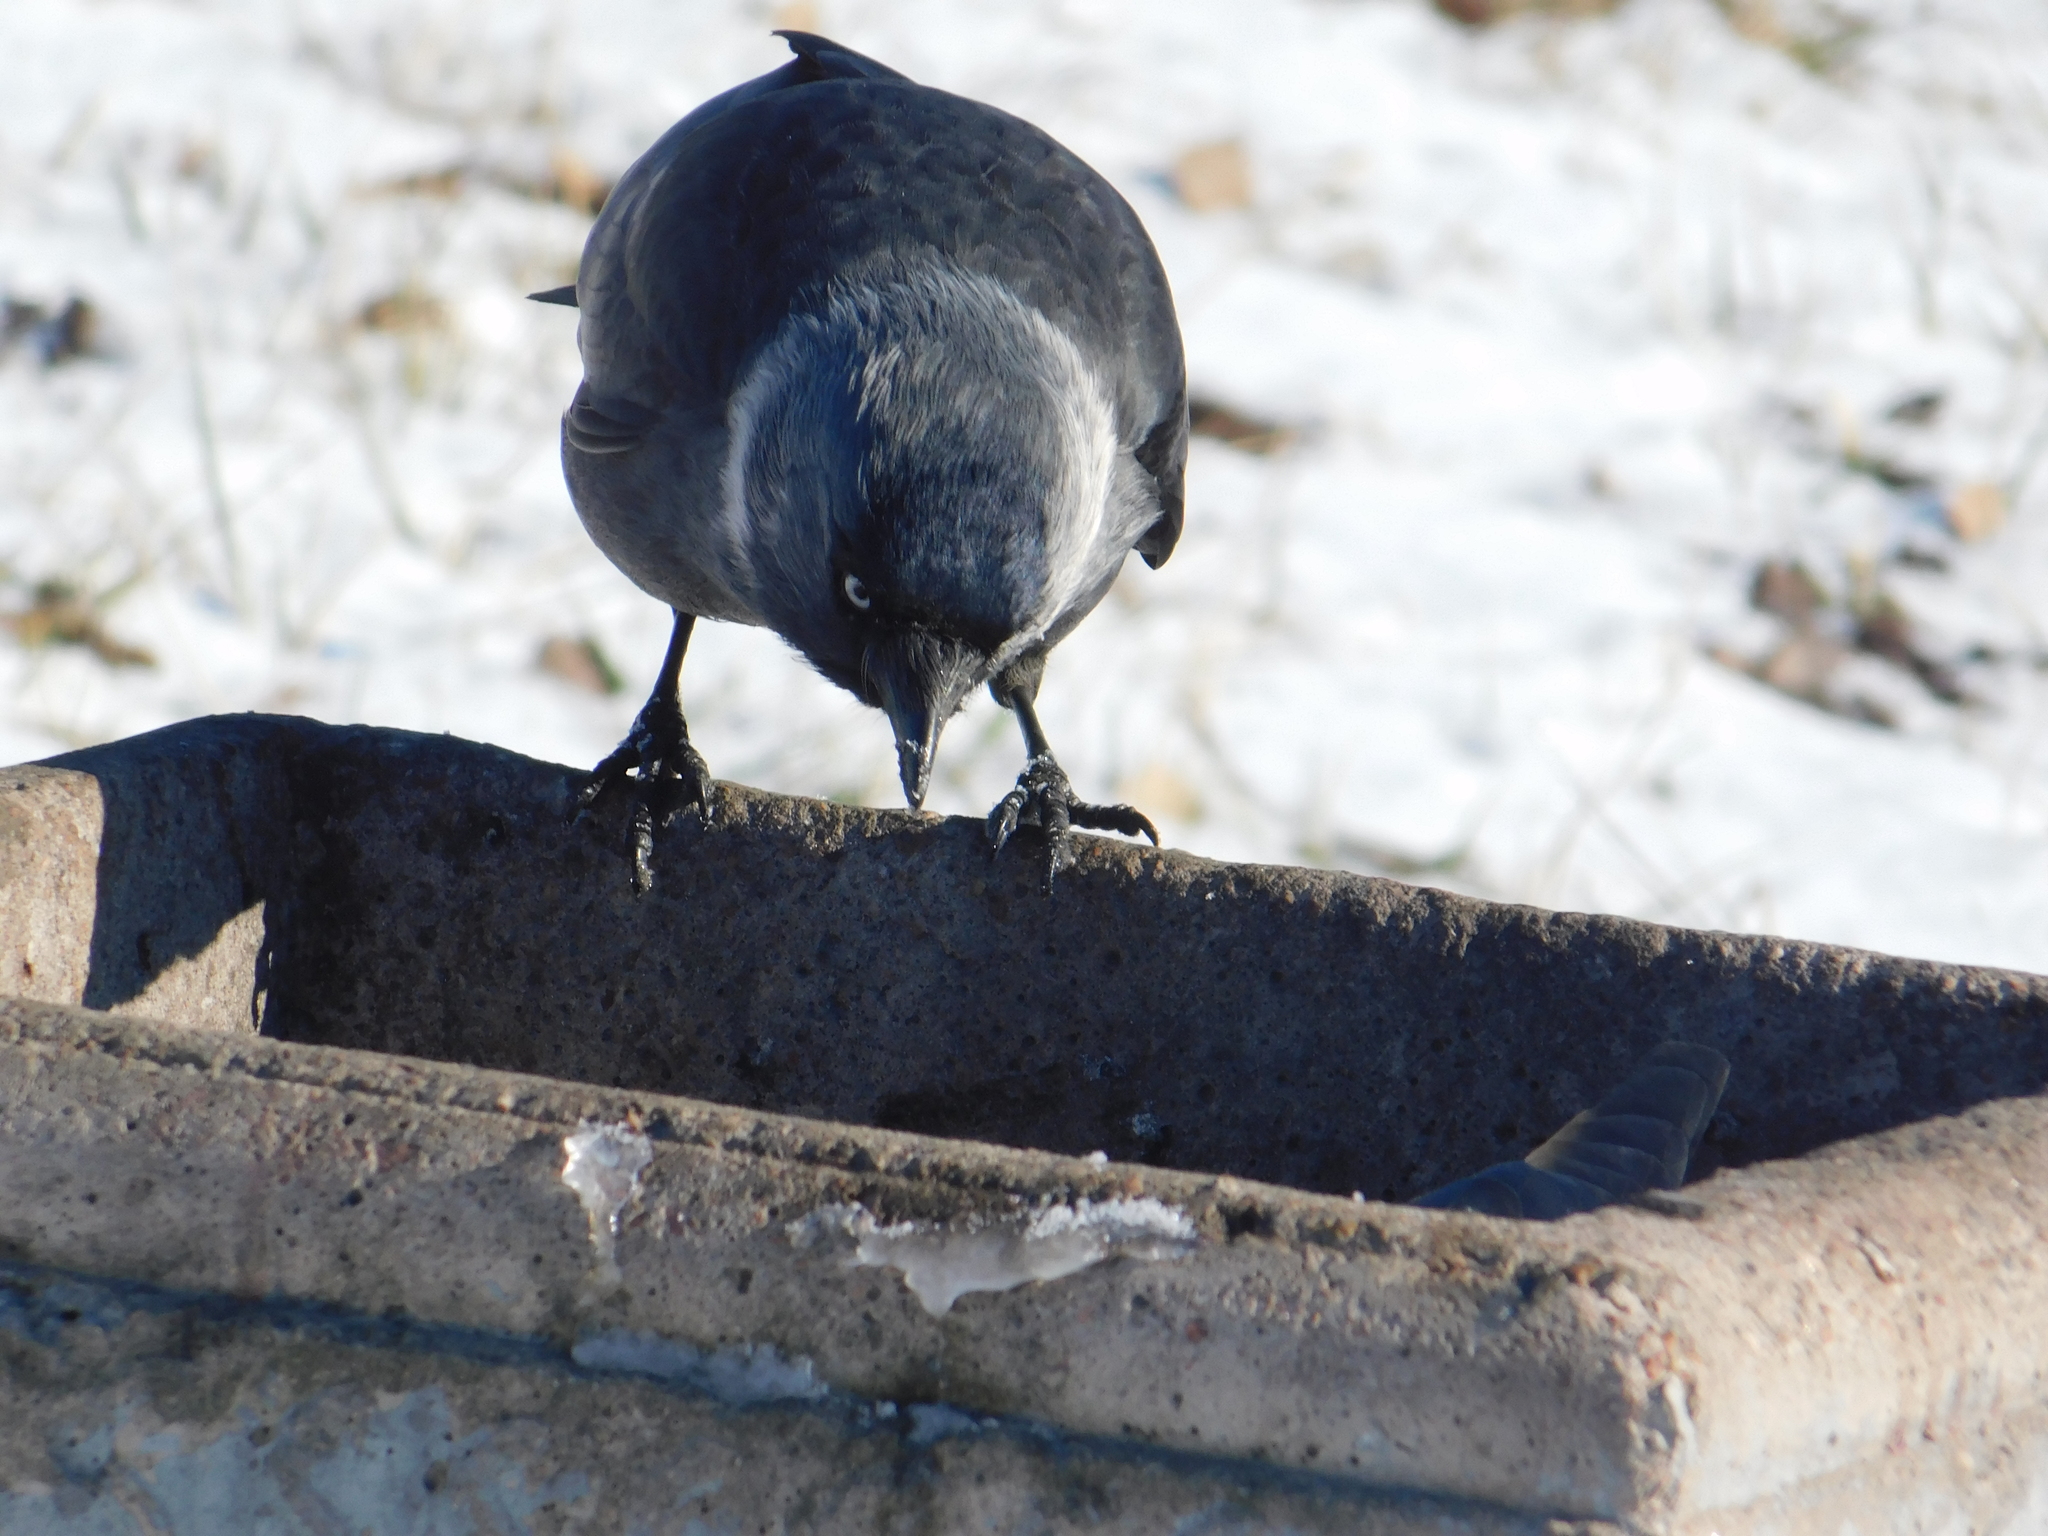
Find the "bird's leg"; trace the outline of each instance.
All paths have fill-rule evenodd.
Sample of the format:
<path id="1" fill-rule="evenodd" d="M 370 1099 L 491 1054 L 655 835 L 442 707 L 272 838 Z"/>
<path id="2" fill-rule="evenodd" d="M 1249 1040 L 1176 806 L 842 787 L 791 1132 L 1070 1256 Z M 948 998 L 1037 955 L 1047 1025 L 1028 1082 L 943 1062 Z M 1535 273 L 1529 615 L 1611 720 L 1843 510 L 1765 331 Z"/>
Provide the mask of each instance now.
<path id="1" fill-rule="evenodd" d="M 1157 830 L 1147 816 L 1130 805 L 1094 805 L 1077 800 L 1066 775 L 1056 761 L 1035 712 L 1035 696 L 1044 661 L 1039 657 L 1034 665 L 1005 674 L 990 685 L 993 696 L 1016 716 L 1024 737 L 1028 759 L 1016 785 L 990 813 L 987 824 L 992 853 L 999 853 L 1020 824 L 1040 827 L 1047 846 L 1045 889 L 1050 892 L 1055 875 L 1072 863 L 1071 827 L 1116 831 L 1128 836 L 1144 835 L 1158 846 Z"/>
<path id="2" fill-rule="evenodd" d="M 613 786 L 627 781 L 629 771 L 636 769 L 639 794 L 634 807 L 634 888 L 643 893 L 652 886 L 653 833 L 694 804 L 706 826 L 713 820 L 708 765 L 691 744 L 679 697 L 679 673 L 695 621 L 695 616 L 677 611 L 669 646 L 651 694 L 622 743 L 597 766 L 575 800 L 579 817 Z"/>

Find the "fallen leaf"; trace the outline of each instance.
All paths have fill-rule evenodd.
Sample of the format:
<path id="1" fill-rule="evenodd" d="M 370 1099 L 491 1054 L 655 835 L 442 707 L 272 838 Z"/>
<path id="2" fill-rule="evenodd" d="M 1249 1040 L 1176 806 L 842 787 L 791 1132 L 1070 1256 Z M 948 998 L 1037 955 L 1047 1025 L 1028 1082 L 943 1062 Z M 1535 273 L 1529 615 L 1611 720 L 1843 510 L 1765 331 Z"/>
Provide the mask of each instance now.
<path id="1" fill-rule="evenodd" d="M 1798 633 L 1753 668 L 1755 677 L 1777 690 L 1814 703 L 1826 704 L 1826 684 L 1847 656 L 1847 648 L 1832 639 L 1809 633 Z"/>
<path id="2" fill-rule="evenodd" d="M 1716 0 L 1732 30 L 1747 40 L 1772 47 L 1782 47 L 1788 40 L 1788 34 L 1778 14 L 1774 0 Z"/>
<path id="3" fill-rule="evenodd" d="M 1925 653 L 1919 646 L 1910 616 L 1887 594 L 1879 593 L 1860 610 L 1855 637 L 1857 647 L 1911 673 L 1932 695 L 1946 703 L 1959 705 L 1972 702 L 1952 668 Z"/>
<path id="4" fill-rule="evenodd" d="M 1753 607 L 1781 618 L 1798 628 L 1810 626 L 1815 614 L 1827 605 L 1827 595 L 1813 576 L 1798 562 L 1767 561 L 1759 567 L 1751 587 L 1750 602 Z"/>
<path id="5" fill-rule="evenodd" d="M 1196 398 L 1189 405 L 1191 433 L 1216 440 L 1247 453 L 1266 456 L 1292 444 L 1298 434 L 1294 429 L 1284 425 L 1247 416 L 1215 402 Z"/>
<path id="6" fill-rule="evenodd" d="M 1885 419 L 1907 425 L 1921 426 L 1931 424 L 1939 418 L 1947 401 L 1947 392 L 1939 387 L 1909 393 L 1895 402 L 1883 412 Z"/>
<path id="7" fill-rule="evenodd" d="M 436 169 L 411 173 L 360 189 L 360 195 L 369 196 L 405 195 L 444 198 L 453 198 L 461 191 L 469 173 L 468 168 L 460 164 Z"/>
<path id="8" fill-rule="evenodd" d="M 55 643 L 85 646 L 109 666 L 154 667 L 157 661 L 149 650 L 117 640 L 107 632 L 92 601 L 66 582 L 46 581 L 37 586 L 31 606 L 22 612 L 0 615 L 0 626 L 14 633 L 23 646 L 32 649 Z"/>
<path id="9" fill-rule="evenodd" d="M 358 323 L 365 329 L 393 333 L 418 333 L 439 331 L 447 325 L 446 310 L 437 298 L 413 288 L 404 288 L 366 303 L 357 316 Z"/>
<path id="10" fill-rule="evenodd" d="M 1175 163 L 1172 174 L 1174 190 L 1184 204 L 1196 213 L 1248 208 L 1253 200 L 1250 166 L 1242 145 L 1234 139 L 1199 145 L 1184 152 Z"/>
<path id="11" fill-rule="evenodd" d="M 550 153 L 547 171 L 540 175 L 487 165 L 459 164 L 411 173 L 361 188 L 361 196 L 410 196 L 454 198 L 474 179 L 521 197 L 546 202 L 557 202 L 592 215 L 601 210 L 613 183 L 568 149 L 558 147 Z"/>
<path id="12" fill-rule="evenodd" d="M 1895 729 L 1898 721 L 1892 709 L 1860 693 L 1844 698 L 1826 686 L 1845 657 L 1848 649 L 1835 640 L 1809 632 L 1798 633 L 1761 661 L 1751 661 L 1724 647 L 1709 646 L 1706 654 L 1717 663 L 1748 676 L 1796 700 L 1835 715 L 1885 729 Z"/>
<path id="13" fill-rule="evenodd" d="M 1852 444 L 1842 449 L 1841 458 L 1842 465 L 1851 472 L 1868 476 L 1890 491 L 1921 491 L 1931 488 L 1935 482 L 1932 475 L 1882 455 L 1869 453 Z"/>
<path id="14" fill-rule="evenodd" d="M 2007 517 L 2006 497 L 1997 484 L 1979 481 L 1965 484 L 1950 494 L 1943 507 L 1945 520 L 1956 537 L 1965 542 L 1975 542 L 1991 537 L 2003 527 Z"/>
<path id="15" fill-rule="evenodd" d="M 1491 25 L 1516 15 L 1536 14 L 1565 19 L 1577 19 L 1605 14 L 1617 8 L 1620 0 L 1434 0 L 1438 11 L 1453 20 L 1469 26 Z"/>
<path id="16" fill-rule="evenodd" d="M 623 682 L 594 638 L 553 636 L 544 641 L 536 661 L 538 669 L 583 690 L 607 696 L 622 692 Z"/>
<path id="17" fill-rule="evenodd" d="M 88 300 L 74 295 L 54 317 L 39 304 L 9 297 L 0 302 L 0 353 L 24 338 L 36 349 L 45 367 L 54 367 L 75 359 L 106 356 L 103 326 L 99 309 Z"/>
<path id="18" fill-rule="evenodd" d="M 1119 799 L 1151 814 L 1186 823 L 1199 822 L 1204 814 L 1204 807 L 1196 790 L 1169 767 L 1154 762 L 1121 781 L 1116 789 Z"/>
<path id="19" fill-rule="evenodd" d="M 36 327 L 45 321 L 46 313 L 40 304 L 8 296 L 0 304 L 0 349 L 10 346 L 19 339 L 32 333 Z"/>
<path id="20" fill-rule="evenodd" d="M 611 189 L 611 181 L 595 171 L 571 151 L 558 147 L 550 156 L 551 199 L 594 216 L 602 209 Z"/>

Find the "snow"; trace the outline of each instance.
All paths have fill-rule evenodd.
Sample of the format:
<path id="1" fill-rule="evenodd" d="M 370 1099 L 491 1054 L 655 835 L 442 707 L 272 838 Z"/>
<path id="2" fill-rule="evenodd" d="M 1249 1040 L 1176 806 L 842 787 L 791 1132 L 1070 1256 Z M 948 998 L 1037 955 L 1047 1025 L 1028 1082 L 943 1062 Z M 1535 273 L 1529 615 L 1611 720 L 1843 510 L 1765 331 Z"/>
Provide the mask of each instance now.
<path id="1" fill-rule="evenodd" d="M 1004 1292 L 1029 1283 L 1059 1280 L 1114 1257 L 1157 1262 L 1185 1256 L 1195 1245 L 1195 1228 L 1185 1213 L 1150 1197 L 1056 1204 L 1002 1218 L 947 1223 L 905 1222 L 882 1226 L 860 1206 L 829 1207 L 790 1225 L 791 1240 L 802 1248 L 812 1246 L 835 1232 L 852 1236 L 855 1244 L 849 1261 L 853 1266 L 894 1268 L 931 1317 L 943 1317 L 963 1294 Z"/>
<path id="2" fill-rule="evenodd" d="M 909 1406 L 912 1429 L 907 1438 L 911 1445 L 921 1447 L 931 1445 L 943 1439 L 970 1436 L 996 1426 L 998 1421 L 991 1418 L 978 1418 L 941 1403 L 918 1403 Z"/>
<path id="3" fill-rule="evenodd" d="M 570 1357 L 584 1369 L 645 1375 L 694 1387 L 728 1404 L 742 1406 L 781 1401 L 814 1401 L 824 1398 L 830 1389 L 816 1377 L 812 1360 L 805 1356 L 785 1357 L 770 1343 L 741 1343 L 706 1349 L 654 1335 L 626 1330 L 611 1330 L 576 1341 Z"/>
<path id="4" fill-rule="evenodd" d="M 622 1209 L 640 1193 L 640 1175 L 653 1160 L 652 1140 L 628 1124 L 582 1121 L 577 1131 L 563 1138 L 565 1161 L 559 1177 L 578 1197 L 588 1217 L 592 1242 L 602 1270 L 608 1273 L 613 1269 L 614 1245 Z"/>
<path id="5" fill-rule="evenodd" d="M 1109 174 L 1145 217 L 1173 277 L 1198 394 L 1297 434 L 1270 456 L 1196 441 L 1185 542 L 1161 572 L 1133 568 L 1054 658 L 1040 709 L 1080 792 L 1143 799 L 1172 844 L 1217 857 L 1339 865 L 1514 900 L 2048 971 L 2048 327 L 2047 13 L 2003 0 L 1778 0 L 1776 35 L 1701 0 L 1630 0 L 1609 18 L 1460 29 L 1417 0 L 1137 0 L 1112 8 L 1049 0 L 967 10 L 930 0 L 703 3 L 396 0 L 47 0 L 0 14 L 15 70 L 0 134 L 0 291 L 53 313 L 75 292 L 96 307 L 98 355 L 45 367 L 33 336 L 0 355 L 0 613 L 26 614 L 51 581 L 86 595 L 112 641 L 153 652 L 155 666 L 115 666 L 83 645 L 0 643 L 0 758 L 32 758 L 208 712 L 260 708 L 470 736 L 564 763 L 592 764 L 622 736 L 661 658 L 667 618 L 588 544 L 560 484 L 555 422 L 577 379 L 572 312 L 522 301 L 570 276 L 589 214 L 534 189 L 614 174 L 693 102 L 786 56 L 768 26 L 800 23 L 1038 122 Z M 890 731 L 764 633 L 704 625 L 684 675 L 692 734 L 718 774 L 780 790 L 898 804 Z M 1800 559 L 1832 597 L 1831 633 L 1849 634 L 1848 595 L 1885 593 L 1973 702 L 1955 706 L 1868 651 L 1845 661 L 1830 687 L 1891 716 L 1889 730 L 1786 696 L 1709 654 L 1758 663 L 1784 635 L 1746 596 L 1763 560 Z M 1016 733 L 984 697 L 946 731 L 931 805 L 980 815 L 1022 766 Z M 1179 155 L 1228 140 L 1244 147 L 1252 205 L 1197 214 L 1170 190 Z M 546 638 L 593 638 L 627 685 L 605 696 L 535 666 Z M 1941 509 L 1988 485 L 2007 516 L 1961 540 Z M 1930 420 L 1886 413 L 1925 390 L 1945 392 Z"/>

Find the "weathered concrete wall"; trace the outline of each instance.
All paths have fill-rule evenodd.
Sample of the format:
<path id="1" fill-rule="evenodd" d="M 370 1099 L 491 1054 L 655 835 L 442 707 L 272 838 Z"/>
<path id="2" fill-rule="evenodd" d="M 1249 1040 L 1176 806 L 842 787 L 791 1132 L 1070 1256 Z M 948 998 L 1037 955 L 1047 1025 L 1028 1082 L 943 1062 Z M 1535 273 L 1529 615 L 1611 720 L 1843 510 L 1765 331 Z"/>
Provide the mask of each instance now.
<path id="1" fill-rule="evenodd" d="M 1643 1531 L 1786 1531 L 2012 1529 L 2048 1497 L 2048 1190 L 2017 1176 L 2048 1165 L 2048 1101 L 2013 1101 L 1690 1186 L 1677 1215 L 1617 1208 L 1547 1226 L 1359 1203 L 1229 1179 L 1049 1157 L 512 1075 L 200 1032 L 21 1002 L 0 1005 L 0 1256 L 175 1294 L 125 1299 L 98 1339 L 65 1344 L 34 1319 L 14 1323 L 10 1382 L 86 1438 L 199 1448 L 252 1428 L 248 1396 L 326 1403 L 350 1370 L 332 1351 L 301 1358 L 259 1335 L 317 1314 L 353 1338 L 446 1357 L 402 1378 L 446 1384 L 464 1425 L 527 1423 L 526 1485 L 569 1474 L 639 1487 L 567 1414 L 569 1356 L 620 1349 L 679 1378 L 675 1422 L 765 1403 L 843 1416 L 799 1431 L 770 1416 L 727 1426 L 727 1449 L 751 1464 L 796 1443 L 789 1478 L 839 1499 L 886 1454 L 867 1438 L 883 1403 L 1001 1417 L 1005 1443 L 1077 1447 L 1070 1496 L 1092 1485 L 1091 1457 L 1124 1458 L 1137 1478 L 1194 1479 L 1155 1510 L 1194 1509 L 1233 1479 L 1248 1529 L 1287 1529 L 1299 1504 L 1303 1527 L 1406 1531 L 1418 1517 L 1400 1488 L 1469 1501 L 1450 1529 L 1606 1518 Z M 964 1233 L 1027 1210 L 1094 1199 L 1153 1199 L 1188 1216 L 1193 1247 L 1153 1262 L 1116 1258 L 1048 1283 L 963 1297 L 941 1317 L 816 1220 L 858 1203 L 882 1222 L 925 1219 Z M 635 1119 L 656 1138 L 614 1243 L 596 1238 L 564 1176 L 563 1140 L 587 1122 Z M 165 1385 L 159 1317 L 176 1312 L 221 1324 L 233 1391 Z M 20 1431 L 0 1474 L 53 1487 L 30 1434 Z M 780 1508 L 749 1472 L 727 1507 L 752 1522 Z M 1025 1468 L 1003 1496 L 1034 1500 L 1054 1483 Z M 1292 1469 L 1296 1482 L 1178 1456 Z M 495 1340 L 497 1386 L 469 1369 Z M 154 1416 L 183 1427 L 164 1443 L 138 1429 Z M 851 1437 L 837 1471 L 830 1435 Z"/>
<path id="2" fill-rule="evenodd" d="M 249 755 L 199 751 L 172 773 L 116 770 L 82 780 L 30 766 L 0 774 L 0 993 L 174 1020 L 206 1028 L 255 1029 L 261 1016 L 262 891 L 279 883 L 271 846 L 291 818 L 282 781 L 266 762 Z"/>
<path id="3" fill-rule="evenodd" d="M 502 1336 L 371 1320 L 289 1305 L 224 1304 L 216 1297 L 100 1283 L 0 1265 L 0 1364 L 9 1386 L 0 1421 L 0 1530 L 14 1536 L 230 1536 L 248 1532 L 396 1536 L 412 1533 L 804 1533 L 808 1536 L 986 1531 L 1137 1536 L 1164 1530 L 1449 1536 L 1564 1536 L 1576 1527 L 1453 1501 L 1387 1494 L 1214 1458 L 1170 1457 L 937 1407 L 867 1403 L 839 1393 L 812 1402 L 735 1404 L 674 1384 L 579 1369 L 558 1350 Z"/>
<path id="4" fill-rule="evenodd" d="M 971 824 L 721 790 L 719 824 L 664 834 L 651 896 L 630 892 L 622 812 L 568 825 L 568 771 L 454 740 L 247 717 L 198 722 L 0 778 L 0 1194 L 0 1356 L 13 1415 L 0 1414 L 0 1531 L 221 1530 L 270 1509 L 278 1530 L 961 1529 L 1531 1530 L 1611 1521 L 1640 1532 L 2035 1531 L 2048 1513 L 2048 980 L 1506 907 L 1342 875 L 1225 866 L 1094 839 L 1049 900 L 1028 857 L 990 863 Z M 1527 1149 L 1668 1036 L 1721 1048 L 1735 1072 L 1707 1145 L 1722 1171 L 1676 1195 L 1544 1226 L 1378 1205 Z M 1130 1201 L 1185 1224 L 1185 1238 L 931 1312 L 867 1233 L 910 1222 L 926 1255 L 1009 1241 L 1030 1214 L 1096 1211 Z M 648 1160 L 611 1236 L 564 1181 L 566 1140 L 588 1121 L 640 1128 Z"/>
<path id="5" fill-rule="evenodd" d="M 1030 855 L 990 862 L 975 822 L 832 806 L 721 786 L 718 825 L 681 824 L 661 836 L 656 890 L 637 898 L 628 886 L 623 807 L 571 827 L 567 770 L 457 740 L 253 716 L 196 721 L 0 779 L 0 827 L 77 827 L 65 840 L 0 836 L 0 912 L 64 911 L 62 923 L 0 928 L 0 976 L 36 966 L 16 994 L 227 1023 L 253 1009 L 268 1036 L 494 1066 L 860 1123 L 1239 1174 L 1303 1188 L 1402 1199 L 1530 1147 L 1583 1107 L 1657 1041 L 1678 1036 L 1720 1049 L 1736 1068 L 1699 1166 L 1742 1165 L 2048 1086 L 2048 978 L 1485 903 L 1381 880 L 1293 869 L 1230 866 L 1093 837 L 1053 898 L 1041 895 Z"/>

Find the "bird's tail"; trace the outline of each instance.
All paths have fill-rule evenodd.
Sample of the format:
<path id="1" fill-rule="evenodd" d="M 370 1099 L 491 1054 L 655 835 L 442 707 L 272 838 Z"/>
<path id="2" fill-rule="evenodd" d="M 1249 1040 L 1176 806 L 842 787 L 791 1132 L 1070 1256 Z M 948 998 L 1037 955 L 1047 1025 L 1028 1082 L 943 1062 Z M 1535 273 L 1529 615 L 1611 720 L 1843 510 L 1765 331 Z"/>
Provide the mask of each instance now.
<path id="1" fill-rule="evenodd" d="M 1683 1182 L 1689 1161 L 1724 1091 L 1730 1065 L 1717 1051 L 1673 1040 L 1654 1049 L 1624 1082 L 1520 1161 L 1500 1164 L 1427 1194 L 1412 1203 L 1425 1208 L 1470 1210 L 1494 1215 L 1549 1220 L 1629 1198 L 1651 1189 L 1673 1189 Z"/>

